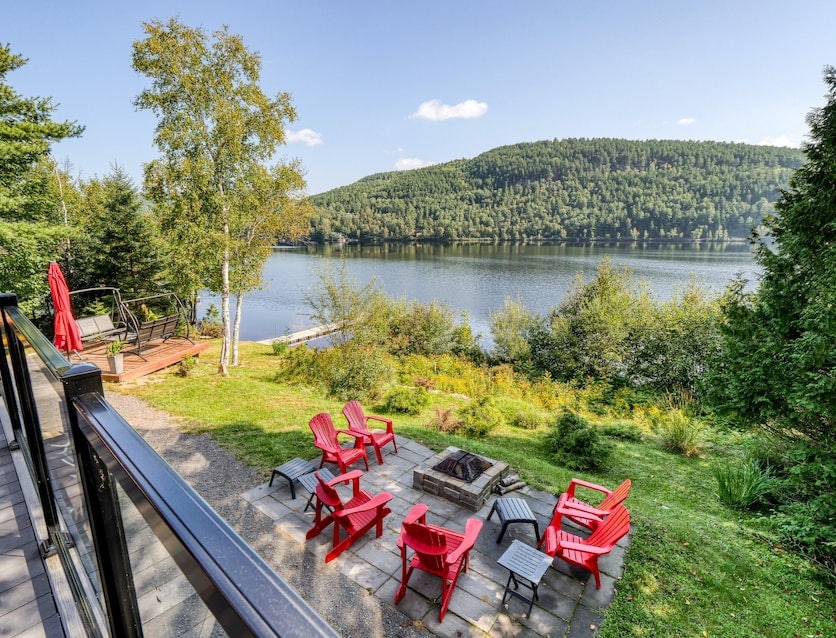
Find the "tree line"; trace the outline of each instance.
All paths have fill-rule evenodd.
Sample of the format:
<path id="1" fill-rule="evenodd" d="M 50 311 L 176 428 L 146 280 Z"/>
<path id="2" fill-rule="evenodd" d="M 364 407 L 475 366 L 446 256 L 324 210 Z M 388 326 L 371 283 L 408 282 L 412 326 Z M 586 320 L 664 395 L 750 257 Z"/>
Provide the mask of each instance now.
<path id="1" fill-rule="evenodd" d="M 619 139 L 567 139 L 524 143 L 496 148 L 469 160 L 458 160 L 411 171 L 376 174 L 312 198 L 316 212 L 312 220 L 312 238 L 321 243 L 343 239 L 363 242 L 428 240 L 555 241 L 568 239 L 651 240 L 724 240 L 748 237 L 752 228 L 760 225 L 804 158 L 800 150 L 730 143 L 662 140 L 634 141 Z"/>

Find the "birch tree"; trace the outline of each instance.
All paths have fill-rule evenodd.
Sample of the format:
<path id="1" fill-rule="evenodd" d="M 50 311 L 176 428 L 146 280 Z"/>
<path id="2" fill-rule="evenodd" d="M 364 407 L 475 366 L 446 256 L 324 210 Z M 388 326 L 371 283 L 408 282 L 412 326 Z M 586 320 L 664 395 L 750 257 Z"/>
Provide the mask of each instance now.
<path id="1" fill-rule="evenodd" d="M 152 111 L 158 117 L 154 141 L 162 156 L 145 166 L 145 187 L 156 208 L 161 227 L 171 245 L 173 265 L 180 283 L 194 293 L 203 286 L 220 294 L 223 335 L 218 372 L 227 375 L 231 352 L 230 280 L 232 255 L 243 249 L 241 239 L 252 222 L 251 215 L 260 215 L 259 207 L 251 207 L 254 185 L 264 178 L 265 167 L 285 140 L 285 125 L 297 117 L 289 94 L 281 91 L 271 98 L 259 87 L 261 64 L 259 55 L 248 50 L 240 36 L 229 33 L 227 26 L 209 35 L 201 29 L 188 27 L 173 17 L 164 23 L 157 20 L 143 24 L 147 37 L 133 44 L 133 68 L 151 80 L 151 87 L 143 90 L 134 102 L 138 108 Z M 275 167 L 267 171 L 272 174 L 280 168 Z"/>

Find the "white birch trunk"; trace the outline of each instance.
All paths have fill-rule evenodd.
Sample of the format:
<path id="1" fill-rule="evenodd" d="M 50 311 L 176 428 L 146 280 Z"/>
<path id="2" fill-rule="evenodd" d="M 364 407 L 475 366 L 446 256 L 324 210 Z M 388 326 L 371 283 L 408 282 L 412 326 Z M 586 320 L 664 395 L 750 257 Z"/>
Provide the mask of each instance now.
<path id="1" fill-rule="evenodd" d="M 229 373 L 228 369 L 230 350 L 230 300 L 229 269 L 230 265 L 229 244 L 229 224 L 225 221 L 223 230 L 224 234 L 224 247 L 222 267 L 221 304 L 221 310 L 223 329 L 223 334 L 221 352 L 218 373 L 227 377 Z"/>
<path id="2" fill-rule="evenodd" d="M 244 294 L 243 292 L 236 292 L 236 303 L 233 327 L 232 344 L 232 358 L 231 365 L 234 367 L 239 365 L 239 341 L 240 323 L 241 319 Z"/>

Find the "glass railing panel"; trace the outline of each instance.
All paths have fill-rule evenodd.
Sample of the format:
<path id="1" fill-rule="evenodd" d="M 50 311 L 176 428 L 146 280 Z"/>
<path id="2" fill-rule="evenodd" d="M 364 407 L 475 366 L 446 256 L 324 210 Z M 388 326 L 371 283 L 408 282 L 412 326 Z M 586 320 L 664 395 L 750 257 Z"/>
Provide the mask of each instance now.
<path id="1" fill-rule="evenodd" d="M 121 487 L 117 487 L 118 497 L 143 632 L 147 636 L 219 637 L 227 635 L 166 549 Z"/>

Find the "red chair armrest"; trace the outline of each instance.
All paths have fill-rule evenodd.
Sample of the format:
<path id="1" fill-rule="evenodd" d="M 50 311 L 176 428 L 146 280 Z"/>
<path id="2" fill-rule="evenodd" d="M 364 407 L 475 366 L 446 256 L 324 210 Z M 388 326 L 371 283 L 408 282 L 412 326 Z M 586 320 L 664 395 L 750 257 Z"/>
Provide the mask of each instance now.
<path id="1" fill-rule="evenodd" d="M 326 483 L 330 486 L 334 486 L 340 483 L 346 482 L 350 480 L 359 480 L 363 473 L 361 470 L 352 470 L 344 474 L 337 476 L 333 479 L 330 480 Z"/>
<path id="2" fill-rule="evenodd" d="M 586 544 L 567 541 L 567 542 L 557 542 L 558 550 L 563 549 L 574 550 L 592 554 L 601 555 L 609 553 L 611 550 L 609 549 Z"/>
<path id="3" fill-rule="evenodd" d="M 426 523 L 426 515 L 429 509 L 427 505 L 423 503 L 419 503 L 414 505 L 404 518 L 403 523 L 407 523 L 407 524 L 419 522 L 423 524 Z"/>
<path id="4" fill-rule="evenodd" d="M 601 492 L 608 496 L 613 492 L 605 487 L 577 478 L 572 478 L 569 486 L 566 491 L 570 496 L 574 497 L 576 485 Z"/>
<path id="5" fill-rule="evenodd" d="M 348 435 L 355 438 L 355 439 L 364 437 L 365 435 L 361 433 L 353 431 L 349 429 L 338 429 L 335 431 L 339 434 L 343 434 Z"/>
<path id="6" fill-rule="evenodd" d="M 386 432 L 388 433 L 393 431 L 393 421 L 387 418 L 374 415 L 366 415 L 366 422 L 368 427 L 368 421 L 373 420 L 378 421 L 386 425 Z"/>
<path id="7" fill-rule="evenodd" d="M 474 546 L 483 525 L 481 520 L 474 518 L 469 518 L 466 523 L 464 537 L 460 545 L 452 552 L 447 557 L 448 564 L 454 563 L 460 559 L 460 557 L 470 551 Z"/>
<path id="8" fill-rule="evenodd" d="M 381 507 L 394 497 L 392 494 L 387 492 L 381 492 L 368 501 L 364 503 L 348 509 L 338 510 L 334 512 L 334 517 L 345 517 L 354 514 L 367 511 Z"/>

